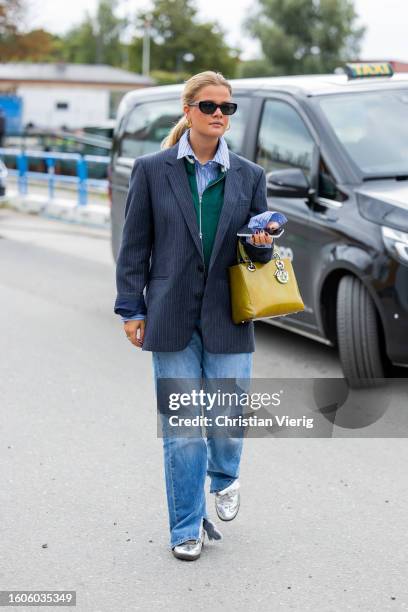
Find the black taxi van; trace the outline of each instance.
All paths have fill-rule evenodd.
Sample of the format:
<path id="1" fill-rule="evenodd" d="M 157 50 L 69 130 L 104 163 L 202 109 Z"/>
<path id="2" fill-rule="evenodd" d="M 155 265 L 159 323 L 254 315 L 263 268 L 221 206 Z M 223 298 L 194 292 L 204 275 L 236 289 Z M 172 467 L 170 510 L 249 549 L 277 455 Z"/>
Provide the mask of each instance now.
<path id="1" fill-rule="evenodd" d="M 238 104 L 238 111 L 231 119 L 231 129 L 225 136 L 231 150 L 263 166 L 267 176 L 268 208 L 283 212 L 289 220 L 286 231 L 278 243 L 281 255 L 292 258 L 305 307 L 303 313 L 267 320 L 272 324 L 337 347 L 345 377 L 350 381 L 379 379 L 392 373 L 391 365 L 408 366 L 408 75 L 397 74 L 387 65 L 348 65 L 344 74 L 232 80 L 233 98 Z M 110 171 L 112 247 L 115 260 L 119 249 L 124 217 L 124 207 L 131 169 L 136 157 L 159 150 L 161 141 L 182 114 L 180 96 L 183 85 L 170 85 L 129 92 L 120 104 L 113 142 Z"/>

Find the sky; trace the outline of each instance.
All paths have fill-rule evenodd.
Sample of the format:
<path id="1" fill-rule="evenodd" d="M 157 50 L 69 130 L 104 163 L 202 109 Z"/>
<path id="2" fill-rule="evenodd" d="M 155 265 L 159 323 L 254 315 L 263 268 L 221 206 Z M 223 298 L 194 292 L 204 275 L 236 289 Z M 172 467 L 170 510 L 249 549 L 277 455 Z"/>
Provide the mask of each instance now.
<path id="1" fill-rule="evenodd" d="M 389 0 L 385 3 L 381 0 L 355 0 L 355 5 L 359 18 L 359 23 L 366 25 L 367 29 L 362 46 L 361 59 L 394 59 L 408 62 L 408 38 L 407 34 L 408 14 L 408 0 Z M 260 56 L 259 44 L 242 34 L 241 23 L 257 4 L 252 0 L 196 0 L 196 4 L 199 9 L 199 17 L 204 20 L 218 21 L 227 33 L 227 43 L 233 46 L 240 46 L 243 50 L 242 59 L 251 59 Z M 30 29 L 42 27 L 56 33 L 62 34 L 70 27 L 81 21 L 87 11 L 94 15 L 99 0 L 62 0 L 26 0 L 29 7 L 25 26 Z M 149 6 L 148 0 L 121 0 L 121 14 L 134 14 L 136 9 Z"/>

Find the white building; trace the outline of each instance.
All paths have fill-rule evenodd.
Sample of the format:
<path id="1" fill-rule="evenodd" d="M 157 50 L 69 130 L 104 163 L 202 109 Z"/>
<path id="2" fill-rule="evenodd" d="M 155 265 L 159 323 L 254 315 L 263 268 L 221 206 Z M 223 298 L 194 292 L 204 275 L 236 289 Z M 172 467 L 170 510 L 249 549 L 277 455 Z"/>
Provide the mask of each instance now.
<path id="1" fill-rule="evenodd" d="M 150 78 L 106 65 L 34 63 L 0 63 L 0 95 L 11 94 L 19 96 L 22 100 L 22 127 L 30 123 L 39 128 L 59 128 L 64 126 L 70 129 L 75 129 L 84 125 L 103 122 L 115 116 L 116 109 L 122 95 L 130 90 L 154 85 L 154 81 Z"/>

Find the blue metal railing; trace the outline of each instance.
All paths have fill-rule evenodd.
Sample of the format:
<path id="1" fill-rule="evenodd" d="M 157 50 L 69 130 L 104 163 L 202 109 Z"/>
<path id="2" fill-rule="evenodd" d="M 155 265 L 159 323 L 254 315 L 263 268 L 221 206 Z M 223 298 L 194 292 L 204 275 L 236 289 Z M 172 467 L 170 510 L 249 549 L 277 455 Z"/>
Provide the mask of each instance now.
<path id="1" fill-rule="evenodd" d="M 55 186 L 56 182 L 73 184 L 77 186 L 78 202 L 79 207 L 87 204 L 88 200 L 88 187 L 95 186 L 100 187 L 107 192 L 108 188 L 108 181 L 105 179 L 92 179 L 88 178 L 88 163 L 95 163 L 108 165 L 110 160 L 109 156 L 93 155 L 84 155 L 73 153 L 53 152 L 49 152 L 25 149 L 25 150 L 10 148 L 0 148 L 0 156 L 15 157 L 16 161 L 16 169 L 8 169 L 8 173 L 17 177 L 18 190 L 20 195 L 27 195 L 28 191 L 29 178 L 44 180 L 48 181 L 48 196 L 51 201 L 55 196 Z M 76 162 L 76 176 L 57 174 L 55 172 L 55 162 L 58 160 L 70 160 Z M 46 162 L 47 172 L 35 172 L 29 171 L 29 158 L 34 159 L 42 159 Z"/>

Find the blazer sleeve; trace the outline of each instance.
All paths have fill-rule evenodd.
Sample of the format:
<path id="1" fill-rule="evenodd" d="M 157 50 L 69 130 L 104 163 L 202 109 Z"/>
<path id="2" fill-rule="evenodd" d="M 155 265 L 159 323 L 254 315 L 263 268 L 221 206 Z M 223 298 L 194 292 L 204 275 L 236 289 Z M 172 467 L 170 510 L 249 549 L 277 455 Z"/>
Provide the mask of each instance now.
<path id="1" fill-rule="evenodd" d="M 136 159 L 131 174 L 128 192 L 125 207 L 125 219 L 116 268 L 116 277 L 117 295 L 113 311 L 123 317 L 132 316 L 136 314 L 145 315 L 147 311 L 143 293 L 148 278 L 150 257 L 153 239 L 153 219 L 146 172 L 141 159 Z"/>
<path id="2" fill-rule="evenodd" d="M 268 211 L 266 192 L 266 178 L 265 171 L 261 167 L 259 174 L 254 190 L 252 199 L 250 212 L 246 222 L 247 224 L 252 216 Z M 252 245 L 247 243 L 245 238 L 240 238 L 250 259 L 262 263 L 266 263 L 272 259 L 273 248 L 260 248 L 258 246 Z M 273 241 L 270 245 L 273 247 Z"/>

